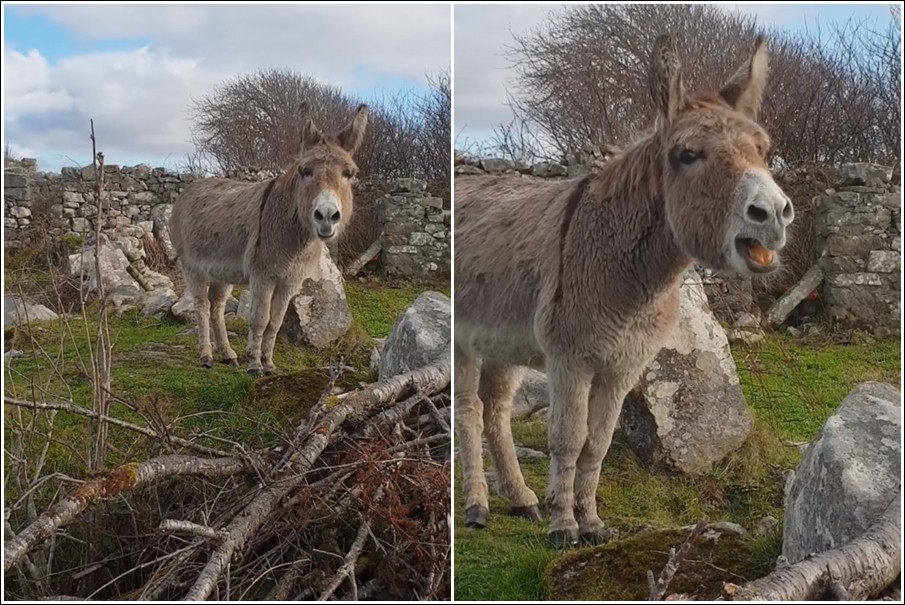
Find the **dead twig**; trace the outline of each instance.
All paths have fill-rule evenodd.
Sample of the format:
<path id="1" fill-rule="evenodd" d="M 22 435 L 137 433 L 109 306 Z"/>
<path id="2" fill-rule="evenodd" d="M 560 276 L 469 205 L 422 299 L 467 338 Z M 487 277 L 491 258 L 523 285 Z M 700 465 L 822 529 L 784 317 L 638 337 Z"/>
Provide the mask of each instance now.
<path id="1" fill-rule="evenodd" d="M 690 550 L 694 542 L 703 532 L 706 527 L 706 521 L 700 520 L 694 527 L 681 546 L 678 553 L 674 548 L 670 549 L 669 557 L 656 582 L 654 580 L 654 573 L 649 569 L 647 573 L 648 591 L 648 600 L 653 601 L 658 601 L 663 600 L 670 583 L 681 564 Z"/>

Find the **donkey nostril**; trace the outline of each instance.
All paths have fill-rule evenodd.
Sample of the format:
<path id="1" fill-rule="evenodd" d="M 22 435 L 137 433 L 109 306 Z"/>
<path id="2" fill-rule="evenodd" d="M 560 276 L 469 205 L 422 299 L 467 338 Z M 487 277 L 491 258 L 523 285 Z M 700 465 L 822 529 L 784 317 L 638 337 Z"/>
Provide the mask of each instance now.
<path id="1" fill-rule="evenodd" d="M 332 222 L 339 222 L 341 217 L 340 212 L 336 211 L 338 212 L 333 213 L 331 217 Z"/>
<path id="2" fill-rule="evenodd" d="M 319 221 L 323 221 L 324 220 L 324 216 L 320 210 L 315 210 L 314 215 L 315 220 Z"/>
<path id="3" fill-rule="evenodd" d="M 784 207 L 782 213 L 783 218 L 788 220 L 792 218 L 793 214 L 793 207 L 791 203 L 787 202 Z"/>
<path id="4" fill-rule="evenodd" d="M 751 220 L 755 222 L 760 223 L 766 222 L 769 217 L 769 213 L 764 209 L 753 205 L 749 205 L 746 211 L 747 217 Z"/>

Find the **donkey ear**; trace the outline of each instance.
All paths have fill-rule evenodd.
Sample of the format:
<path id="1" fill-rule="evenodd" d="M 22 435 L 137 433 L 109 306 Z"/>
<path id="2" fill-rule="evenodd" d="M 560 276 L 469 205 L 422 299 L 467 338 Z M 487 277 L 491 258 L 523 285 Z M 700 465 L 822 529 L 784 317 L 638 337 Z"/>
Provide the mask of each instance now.
<path id="1" fill-rule="evenodd" d="M 340 145 L 350 153 L 354 154 L 362 143 L 369 116 L 369 109 L 367 105 L 361 104 L 358 108 L 356 114 L 350 123 L 337 137 Z"/>
<path id="2" fill-rule="evenodd" d="M 768 67 L 768 54 L 765 42 L 764 36 L 760 35 L 756 39 L 754 52 L 751 58 L 743 64 L 722 88 L 719 94 L 726 102 L 737 110 L 756 120 L 760 109 L 765 86 Z"/>
<path id="3" fill-rule="evenodd" d="M 304 149 L 318 144 L 323 141 L 323 135 L 309 116 L 304 119 L 301 134 L 301 148 Z"/>
<path id="4" fill-rule="evenodd" d="M 681 78 L 681 68 L 671 35 L 661 35 L 656 39 L 651 57 L 649 73 L 649 85 L 652 98 L 655 106 L 667 123 L 671 122 L 686 104 L 685 90 Z"/>

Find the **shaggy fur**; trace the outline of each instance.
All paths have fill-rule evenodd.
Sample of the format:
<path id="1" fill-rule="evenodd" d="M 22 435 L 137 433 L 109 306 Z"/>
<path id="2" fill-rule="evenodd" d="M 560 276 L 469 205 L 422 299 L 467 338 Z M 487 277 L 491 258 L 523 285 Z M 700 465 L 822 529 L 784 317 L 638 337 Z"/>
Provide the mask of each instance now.
<path id="1" fill-rule="evenodd" d="M 249 285 L 252 295 L 247 355 L 249 372 L 256 375 L 275 371 L 272 356 L 275 339 L 290 301 L 306 278 L 315 270 L 326 241 L 336 236 L 348 222 L 353 210 L 352 181 L 358 171 L 352 156 L 362 141 L 368 118 L 368 109 L 363 104 L 347 128 L 337 136 L 324 136 L 308 118 L 303 127 L 301 152 L 292 165 L 280 176 L 261 183 L 251 183 L 214 178 L 197 181 L 187 187 L 174 204 L 169 229 L 196 313 L 201 366 L 211 367 L 213 355 L 210 338 L 211 317 L 216 351 L 224 362 L 238 366 L 237 355 L 228 342 L 224 316 L 225 303 L 234 285 Z"/>
<path id="2" fill-rule="evenodd" d="M 597 543 L 608 535 L 597 513 L 596 494 L 602 460 L 608 450 L 624 397 L 659 349 L 677 319 L 680 278 L 694 259 L 719 270 L 748 273 L 774 271 L 793 213 L 790 201 L 773 181 L 763 162 L 770 140 L 755 121 L 766 74 L 766 48 L 759 39 L 753 57 L 727 85 L 728 95 L 688 99 L 681 83 L 678 60 L 668 37 L 659 39 L 652 55 L 651 93 L 660 111 L 656 128 L 609 161 L 589 180 L 543 181 L 507 176 L 459 177 L 455 184 L 455 422 L 464 478 L 467 524 L 477 528 L 487 523 L 488 497 L 481 456 L 482 431 L 513 513 L 539 519 L 538 498 L 525 484 L 517 462 L 509 422 L 513 396 L 525 366 L 546 369 L 550 388 L 549 440 L 551 457 L 548 503 L 552 519 L 548 534 L 551 544 L 562 547 L 583 539 Z"/>

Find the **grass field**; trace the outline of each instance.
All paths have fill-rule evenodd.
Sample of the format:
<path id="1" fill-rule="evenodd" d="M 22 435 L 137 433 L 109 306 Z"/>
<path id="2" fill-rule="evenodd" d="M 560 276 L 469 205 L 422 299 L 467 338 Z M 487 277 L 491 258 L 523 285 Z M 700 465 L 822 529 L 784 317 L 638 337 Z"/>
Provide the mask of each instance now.
<path id="1" fill-rule="evenodd" d="M 625 533 L 644 525 L 667 527 L 692 524 L 701 519 L 732 521 L 750 529 L 766 514 L 782 520 L 784 470 L 794 468 L 801 456 L 795 444 L 812 439 L 854 384 L 867 380 L 900 382 L 900 343 L 866 338 L 851 344 L 835 344 L 831 339 L 802 341 L 778 334 L 752 347 L 737 346 L 733 349 L 745 397 L 756 419 L 755 428 L 746 445 L 707 475 L 694 477 L 649 472 L 625 445 L 617 441 L 604 462 L 598 496 L 602 519 Z M 546 548 L 545 526 L 498 513 L 507 509 L 503 498 L 492 496 L 489 526 L 482 531 L 470 530 L 464 526 L 464 503 L 459 489 L 461 477 L 457 472 L 455 514 L 455 598 L 465 600 L 531 600 L 548 598 L 546 574 L 548 566 L 561 554 Z M 780 548 L 782 534 L 778 531 L 751 542 L 748 568 L 753 578 L 770 571 Z M 546 425 L 539 422 L 516 422 L 514 428 L 516 443 L 546 452 Z M 547 481 L 547 460 L 522 462 L 527 484 L 543 498 Z"/>

